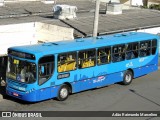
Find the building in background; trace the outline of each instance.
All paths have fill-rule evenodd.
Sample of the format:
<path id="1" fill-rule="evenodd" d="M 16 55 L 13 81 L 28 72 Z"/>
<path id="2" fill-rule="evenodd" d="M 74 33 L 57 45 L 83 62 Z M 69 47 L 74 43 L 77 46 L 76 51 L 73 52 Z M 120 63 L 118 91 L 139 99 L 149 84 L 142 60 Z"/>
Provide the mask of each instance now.
<path id="1" fill-rule="evenodd" d="M 160 0 L 120 0 L 120 3 L 124 4 L 124 6 L 150 6 L 152 4 L 160 4 Z"/>
<path id="2" fill-rule="evenodd" d="M 4 6 L 4 0 L 0 0 L 0 7 L 3 6 Z"/>
<path id="3" fill-rule="evenodd" d="M 74 30 L 71 28 L 66 27 L 62 26 L 47 24 L 49 23 L 35 22 L 31 22 L 29 23 L 14 24 L 6 25 L 0 25 L 0 42 L 1 40 L 0 47 L 0 82 L 3 80 L 5 80 L 6 75 L 7 57 L 7 51 L 9 47 L 15 46 L 30 45 L 39 43 L 59 41 L 66 40 L 72 40 L 74 39 L 73 34 Z"/>

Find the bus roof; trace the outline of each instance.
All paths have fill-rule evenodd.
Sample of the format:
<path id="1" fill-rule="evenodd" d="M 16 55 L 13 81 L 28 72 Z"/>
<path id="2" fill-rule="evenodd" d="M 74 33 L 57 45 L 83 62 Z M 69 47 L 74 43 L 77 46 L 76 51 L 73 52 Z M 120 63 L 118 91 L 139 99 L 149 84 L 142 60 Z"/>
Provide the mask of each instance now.
<path id="1" fill-rule="evenodd" d="M 99 36 L 96 38 L 91 37 L 89 38 L 84 38 L 76 39 L 71 41 L 67 41 L 53 42 L 38 44 L 32 45 L 20 46 L 8 48 L 17 51 L 25 52 L 26 53 L 30 53 L 36 55 L 41 54 L 43 57 L 43 55 L 52 54 L 67 52 L 72 51 L 87 49 L 99 47 L 114 45 L 119 44 L 131 42 L 141 41 L 144 40 L 153 39 L 157 38 L 157 36 L 152 34 L 139 32 L 127 32 L 129 33 L 115 34 L 111 35 Z"/>

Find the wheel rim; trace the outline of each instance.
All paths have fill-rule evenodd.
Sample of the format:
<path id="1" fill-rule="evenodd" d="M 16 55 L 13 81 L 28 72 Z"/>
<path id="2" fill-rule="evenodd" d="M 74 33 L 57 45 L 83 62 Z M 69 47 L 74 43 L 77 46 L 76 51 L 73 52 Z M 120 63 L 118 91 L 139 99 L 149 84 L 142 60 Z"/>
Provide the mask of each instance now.
<path id="1" fill-rule="evenodd" d="M 128 83 L 132 80 L 132 76 L 129 74 L 127 74 L 125 78 L 126 82 Z"/>
<path id="2" fill-rule="evenodd" d="M 60 92 L 61 99 L 62 98 L 66 98 L 68 95 L 68 90 L 66 88 L 62 88 Z"/>

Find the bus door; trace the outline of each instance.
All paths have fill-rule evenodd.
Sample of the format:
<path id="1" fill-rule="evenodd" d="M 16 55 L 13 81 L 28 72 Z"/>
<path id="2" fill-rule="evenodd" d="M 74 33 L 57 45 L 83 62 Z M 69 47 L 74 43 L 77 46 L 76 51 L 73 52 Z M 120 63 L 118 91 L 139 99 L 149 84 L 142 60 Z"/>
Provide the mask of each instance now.
<path id="1" fill-rule="evenodd" d="M 55 59 L 53 55 L 48 55 L 50 56 L 45 56 L 39 59 L 38 66 L 38 83 L 40 95 L 39 93 L 39 99 L 43 99 L 42 100 L 47 98 L 51 98 L 52 97 L 51 94 L 52 88 L 50 87 L 54 85 L 54 81 L 56 76 L 54 76 L 54 69 Z"/>

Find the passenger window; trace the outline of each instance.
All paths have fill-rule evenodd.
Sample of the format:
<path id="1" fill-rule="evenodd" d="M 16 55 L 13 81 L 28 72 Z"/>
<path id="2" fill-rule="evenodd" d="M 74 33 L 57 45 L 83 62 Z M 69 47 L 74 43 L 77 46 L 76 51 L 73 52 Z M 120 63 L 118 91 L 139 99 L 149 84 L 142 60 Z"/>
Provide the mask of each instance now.
<path id="1" fill-rule="evenodd" d="M 95 52 L 96 54 L 95 49 L 91 49 L 91 50 L 80 51 L 78 55 L 78 65 L 80 69 L 83 68 L 85 68 L 95 66 L 96 55 Z"/>
<path id="2" fill-rule="evenodd" d="M 153 56 L 156 52 L 157 46 L 157 40 L 152 40 L 152 54 Z"/>
<path id="3" fill-rule="evenodd" d="M 126 44 L 126 59 L 128 60 L 133 59 L 138 57 L 138 50 L 139 46 L 138 48 L 138 42 L 134 42 L 136 43 L 132 43 Z"/>
<path id="4" fill-rule="evenodd" d="M 39 71 L 39 85 L 41 85 L 47 81 L 47 79 L 48 81 L 51 76 L 52 76 L 54 68 L 54 56 L 50 55 L 52 56 L 47 56 L 40 58 L 39 63 L 38 69 Z"/>
<path id="5" fill-rule="evenodd" d="M 125 60 L 125 46 L 126 45 L 123 44 L 119 45 L 113 46 L 112 53 L 112 60 L 113 62 L 117 62 Z"/>
<path id="6" fill-rule="evenodd" d="M 149 56 L 151 53 L 151 41 L 150 40 L 148 41 L 144 41 L 140 42 L 140 46 L 139 55 L 141 57 Z"/>
<path id="7" fill-rule="evenodd" d="M 58 72 L 64 72 L 71 71 L 76 69 L 76 52 L 69 52 L 71 53 L 67 53 L 59 54 L 58 57 Z"/>
<path id="8" fill-rule="evenodd" d="M 138 52 L 139 48 L 139 43 L 137 42 L 133 43 L 132 44 L 132 48 L 133 50 L 137 50 Z"/>
<path id="9" fill-rule="evenodd" d="M 97 53 L 98 59 L 97 58 L 98 65 L 103 64 L 107 64 L 111 62 L 111 47 L 106 47 L 108 48 L 99 48 Z"/>

